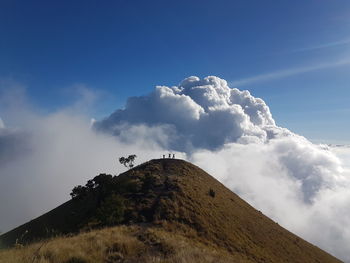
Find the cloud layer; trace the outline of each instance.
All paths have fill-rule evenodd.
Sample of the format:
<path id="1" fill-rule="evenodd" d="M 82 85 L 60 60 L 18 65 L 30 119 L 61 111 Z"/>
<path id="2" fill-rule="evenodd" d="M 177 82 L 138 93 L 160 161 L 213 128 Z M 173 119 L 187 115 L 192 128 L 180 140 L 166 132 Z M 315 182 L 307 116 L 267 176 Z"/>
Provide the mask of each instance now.
<path id="1" fill-rule="evenodd" d="M 247 91 L 229 88 L 226 81 L 213 76 L 202 79 L 190 77 L 173 87 L 159 86 L 149 95 L 130 98 L 124 109 L 119 109 L 105 119 L 95 124 L 97 130 L 112 134 L 122 140 L 132 141 L 123 134 L 139 137 L 132 130 L 142 125 L 145 134 L 151 135 L 164 148 L 186 152 L 189 160 L 201 166 L 238 194 L 284 226 L 312 242 L 348 261 L 347 245 L 350 241 L 350 234 L 343 228 L 350 229 L 350 223 L 343 219 L 350 216 L 347 207 L 350 200 L 347 191 L 350 187 L 348 171 L 344 167 L 341 161 L 328 146 L 313 144 L 305 138 L 275 124 L 269 109 L 263 100 L 254 97 Z"/>
<path id="2" fill-rule="evenodd" d="M 159 157 L 159 146 L 151 141 L 139 140 L 130 144 L 124 143 L 114 137 L 102 134 L 98 134 L 91 129 L 90 118 L 80 113 L 86 109 L 86 100 L 83 94 L 80 100 L 75 102 L 70 106 L 53 113 L 43 115 L 40 110 L 34 110 L 24 99 L 25 95 L 21 94 L 24 100 L 20 105 L 11 100 L 6 99 L 8 107 L 2 108 L 3 116 L 10 117 L 14 127 L 7 127 L 6 122 L 0 129 L 0 207 L 1 214 L 0 232 L 4 232 L 34 218 L 68 200 L 70 191 L 75 185 L 82 184 L 99 173 L 105 173 L 118 174 L 125 169 L 119 165 L 117 158 L 136 152 L 139 157 L 136 161 L 140 162 Z M 13 93 L 19 92 L 14 88 Z"/>
<path id="3" fill-rule="evenodd" d="M 129 98 L 124 108 L 117 110 L 104 120 L 94 122 L 91 130 L 90 119 L 78 110 L 86 107 L 84 97 L 72 106 L 50 114 L 43 115 L 30 108 L 16 104 L 3 111 L 3 117 L 18 125 L 10 128 L 0 120 L 0 194 L 2 217 L 0 227 L 6 230 L 32 218 L 66 200 L 72 187 L 85 181 L 100 172 L 118 173 L 117 157 L 135 153 L 139 156 L 138 162 L 159 157 L 167 151 L 177 151 L 179 157 L 185 158 L 199 165 L 254 206 L 286 228 L 350 263 L 347 246 L 350 241 L 350 216 L 349 171 L 350 149 L 345 147 L 334 147 L 313 144 L 305 138 L 277 125 L 264 101 L 253 96 L 249 92 L 229 88 L 225 80 L 212 76 L 202 79 L 190 77 L 173 87 L 159 86 L 148 95 Z"/>

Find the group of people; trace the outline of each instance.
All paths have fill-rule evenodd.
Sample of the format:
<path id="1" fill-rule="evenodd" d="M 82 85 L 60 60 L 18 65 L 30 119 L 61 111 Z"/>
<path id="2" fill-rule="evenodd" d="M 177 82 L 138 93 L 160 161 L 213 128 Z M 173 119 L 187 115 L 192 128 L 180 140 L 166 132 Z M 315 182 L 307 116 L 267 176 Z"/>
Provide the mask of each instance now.
<path id="1" fill-rule="evenodd" d="M 169 153 L 168 156 L 168 158 L 171 158 L 175 159 L 175 154 L 173 154 Z M 163 159 L 167 158 L 166 157 L 165 153 L 164 155 L 163 153 Z"/>

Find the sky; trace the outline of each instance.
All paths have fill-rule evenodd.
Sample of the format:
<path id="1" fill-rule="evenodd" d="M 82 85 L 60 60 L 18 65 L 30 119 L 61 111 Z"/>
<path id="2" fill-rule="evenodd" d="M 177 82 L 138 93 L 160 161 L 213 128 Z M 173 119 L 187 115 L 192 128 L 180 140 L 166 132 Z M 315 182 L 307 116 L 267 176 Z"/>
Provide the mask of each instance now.
<path id="1" fill-rule="evenodd" d="M 99 91 L 106 99 L 93 114 L 95 118 L 103 118 L 117 107 L 125 105 L 127 97 L 148 92 L 156 85 L 177 85 L 179 80 L 193 75 L 202 77 L 214 75 L 225 79 L 234 86 L 251 91 L 255 96 L 263 98 L 271 108 L 278 123 L 306 136 L 311 140 L 329 143 L 348 143 L 350 123 L 347 117 L 350 110 L 348 103 L 350 92 L 348 87 L 350 63 L 350 2 L 345 0 L 315 0 L 295 2 L 287 1 L 128 1 L 121 0 L 106 1 L 33 1 L 3 0 L 0 4 L 0 78 L 4 81 L 15 81 L 25 86 L 34 103 L 50 112 L 71 102 L 72 89 L 80 84 Z M 339 129 L 331 129 L 335 124 Z"/>
<path id="2" fill-rule="evenodd" d="M 350 64 L 350 2 L 338 0 L 328 1 L 121 1 L 29 1 L 3 0 L 0 5 L 0 231 L 4 232 L 34 218 L 68 200 L 71 189 L 100 173 L 118 174 L 124 170 L 117 162 L 117 157 L 137 154 L 137 164 L 161 156 L 170 151 L 178 157 L 200 166 L 245 200 L 287 229 L 349 263 L 348 245 L 350 240 L 350 136 L 349 76 Z"/>

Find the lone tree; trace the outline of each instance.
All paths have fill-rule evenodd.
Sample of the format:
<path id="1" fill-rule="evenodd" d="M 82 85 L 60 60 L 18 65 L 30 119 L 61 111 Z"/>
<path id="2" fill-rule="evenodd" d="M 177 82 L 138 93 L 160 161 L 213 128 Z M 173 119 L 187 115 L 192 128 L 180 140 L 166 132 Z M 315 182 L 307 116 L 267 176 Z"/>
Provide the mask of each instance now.
<path id="1" fill-rule="evenodd" d="M 133 161 L 134 162 L 136 157 L 138 157 L 134 154 L 132 155 L 127 156 L 129 157 L 121 157 L 119 158 L 119 162 L 129 169 L 134 167 Z"/>

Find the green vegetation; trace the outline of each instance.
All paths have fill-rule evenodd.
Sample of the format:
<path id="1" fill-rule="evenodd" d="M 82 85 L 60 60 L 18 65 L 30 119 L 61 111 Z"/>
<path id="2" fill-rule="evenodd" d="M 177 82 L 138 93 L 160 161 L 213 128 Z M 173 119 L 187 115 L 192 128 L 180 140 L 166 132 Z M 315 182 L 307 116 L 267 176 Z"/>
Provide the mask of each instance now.
<path id="1" fill-rule="evenodd" d="M 97 209 L 96 216 L 98 220 L 102 225 L 109 226 L 115 225 L 122 222 L 124 218 L 124 212 L 125 208 L 124 203 L 124 199 L 119 195 L 113 193 L 106 198 L 105 199 L 102 203 L 100 207 Z"/>
<path id="2" fill-rule="evenodd" d="M 209 190 L 209 195 L 214 198 L 216 194 L 215 192 L 211 187 Z"/>
<path id="3" fill-rule="evenodd" d="M 123 194 L 127 191 L 132 189 L 131 179 L 125 180 L 118 180 L 116 176 L 115 177 L 105 174 L 101 174 L 88 181 L 84 187 L 80 185 L 73 188 L 71 195 L 72 199 L 81 203 L 93 203 L 90 207 L 89 211 L 92 216 L 90 218 L 85 224 L 81 225 L 82 227 L 87 226 L 91 227 L 94 226 L 111 226 L 122 222 L 124 218 L 124 210 L 125 210 Z"/>
<path id="4" fill-rule="evenodd" d="M 134 162 L 136 157 L 138 157 L 134 154 L 132 155 L 127 156 L 129 157 L 121 157 L 119 158 L 119 162 L 129 169 L 134 167 L 133 161 Z"/>

